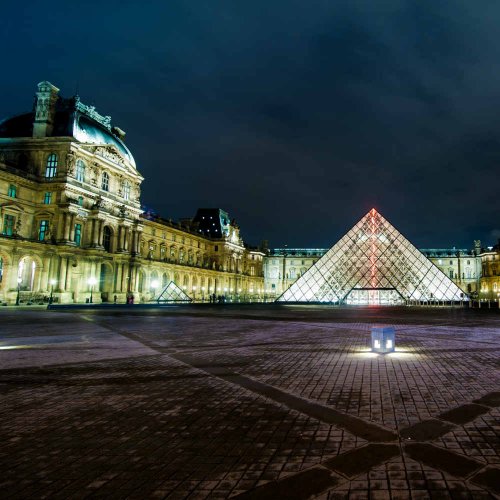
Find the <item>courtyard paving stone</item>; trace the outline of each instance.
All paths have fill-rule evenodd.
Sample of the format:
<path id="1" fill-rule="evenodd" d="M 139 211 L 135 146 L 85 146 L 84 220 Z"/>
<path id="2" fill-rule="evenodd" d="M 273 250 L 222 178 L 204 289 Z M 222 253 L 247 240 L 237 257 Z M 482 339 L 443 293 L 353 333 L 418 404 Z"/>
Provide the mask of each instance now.
<path id="1" fill-rule="evenodd" d="M 0 457 L 2 498 L 362 498 L 500 498 L 499 429 L 499 360 L 500 316 L 497 311 L 435 308 L 345 308 L 253 305 L 119 310 L 94 308 L 42 310 L 2 309 L 0 345 Z M 397 332 L 397 352 L 386 356 L 369 353 L 369 333 L 372 325 L 394 325 Z M 355 466 L 349 458 L 360 456 Z"/>

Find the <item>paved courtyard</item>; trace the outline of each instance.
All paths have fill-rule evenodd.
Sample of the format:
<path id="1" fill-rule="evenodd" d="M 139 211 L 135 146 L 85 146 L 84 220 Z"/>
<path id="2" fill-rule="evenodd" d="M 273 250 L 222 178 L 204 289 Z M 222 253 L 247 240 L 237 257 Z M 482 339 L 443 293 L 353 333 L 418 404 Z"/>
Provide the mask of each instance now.
<path id="1" fill-rule="evenodd" d="M 500 380 L 499 371 L 500 315 L 498 310 L 427 308 L 350 308 L 260 305 L 246 306 L 204 305 L 148 309 L 142 307 L 58 310 L 1 308 L 0 313 L 0 498 L 192 498 L 307 499 L 500 498 Z M 395 325 L 397 333 L 397 352 L 385 356 L 368 352 L 371 325 Z"/>

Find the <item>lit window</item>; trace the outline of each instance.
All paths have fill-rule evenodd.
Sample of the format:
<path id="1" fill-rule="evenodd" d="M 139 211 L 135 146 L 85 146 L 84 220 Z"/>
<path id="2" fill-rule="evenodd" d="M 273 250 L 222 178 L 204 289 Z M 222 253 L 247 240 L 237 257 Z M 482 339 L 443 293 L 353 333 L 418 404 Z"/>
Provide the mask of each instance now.
<path id="1" fill-rule="evenodd" d="M 17 188 L 15 185 L 11 184 L 8 189 L 8 196 L 12 198 L 16 198 L 17 194 Z"/>
<path id="2" fill-rule="evenodd" d="M 78 204 L 79 206 L 83 206 L 84 204 L 84 198 L 81 196 L 79 196 L 78 199 Z"/>
<path id="3" fill-rule="evenodd" d="M 77 246 L 80 246 L 81 242 L 81 224 L 75 224 L 75 228 L 74 241 Z"/>
<path id="4" fill-rule="evenodd" d="M 374 340 L 374 348 L 380 348 L 380 340 Z"/>
<path id="5" fill-rule="evenodd" d="M 130 195 L 131 187 L 129 182 L 127 181 L 125 181 L 123 185 L 123 197 L 125 200 L 129 200 L 130 199 Z"/>
<path id="6" fill-rule="evenodd" d="M 85 165 L 82 160 L 78 160 L 76 164 L 76 171 L 75 176 L 76 180 L 81 182 L 85 182 Z"/>
<path id="7" fill-rule="evenodd" d="M 15 221 L 15 217 L 13 215 L 7 214 L 4 216 L 3 233 L 4 235 L 11 236 L 14 234 Z"/>
<path id="8" fill-rule="evenodd" d="M 386 347 L 387 349 L 391 349 L 392 347 L 392 340 L 388 339 L 386 341 Z"/>
<path id="9" fill-rule="evenodd" d="M 103 172 L 102 177 L 101 186 L 102 190 L 107 191 L 109 191 L 109 175 L 107 172 Z"/>
<path id="10" fill-rule="evenodd" d="M 45 192 L 44 197 L 43 203 L 46 204 L 51 204 L 52 202 L 52 192 Z"/>
<path id="11" fill-rule="evenodd" d="M 57 171 L 58 159 L 56 154 L 54 153 L 53 153 L 48 156 L 46 166 L 45 177 L 48 178 L 52 178 L 56 176 Z"/>
<path id="12" fill-rule="evenodd" d="M 39 230 L 39 241 L 45 241 L 45 239 L 47 235 L 49 227 L 49 221 L 47 220 L 42 220 L 40 221 Z"/>

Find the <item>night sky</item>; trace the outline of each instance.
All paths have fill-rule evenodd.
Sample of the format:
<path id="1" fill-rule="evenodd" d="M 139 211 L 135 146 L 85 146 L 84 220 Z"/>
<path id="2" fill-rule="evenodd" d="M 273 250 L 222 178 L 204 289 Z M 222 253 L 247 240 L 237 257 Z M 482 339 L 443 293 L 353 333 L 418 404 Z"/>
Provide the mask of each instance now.
<path id="1" fill-rule="evenodd" d="M 50 80 L 66 98 L 76 93 L 127 132 L 126 141 L 143 176 L 142 201 L 166 218 L 192 217 L 198 207 L 222 207 L 240 224 L 244 240 L 254 245 L 267 238 L 272 246 L 329 247 L 373 206 L 418 247 L 472 247 L 474 239 L 482 239 L 483 246 L 495 244 L 500 236 L 499 207 L 500 131 L 500 1 L 355 0 L 181 1 L 114 1 L 56 2 L 10 2 L 1 9 L 2 77 L 0 81 L 0 118 L 30 110 L 38 81 Z"/>

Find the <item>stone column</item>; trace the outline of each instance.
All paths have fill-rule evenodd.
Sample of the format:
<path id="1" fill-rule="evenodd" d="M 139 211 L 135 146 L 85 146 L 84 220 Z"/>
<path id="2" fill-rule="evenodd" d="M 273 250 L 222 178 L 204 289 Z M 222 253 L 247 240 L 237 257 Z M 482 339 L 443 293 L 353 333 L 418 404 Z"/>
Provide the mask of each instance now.
<path id="1" fill-rule="evenodd" d="M 126 226 L 122 226 L 121 229 L 122 230 L 121 235 L 121 250 L 124 252 L 126 252 L 128 248 L 128 244 L 127 240 L 128 234 L 128 229 Z"/>
<path id="2" fill-rule="evenodd" d="M 58 278 L 57 289 L 63 293 L 66 289 L 66 281 L 67 265 L 68 261 L 67 257 L 63 256 L 62 256 L 58 259 L 60 259 L 59 268 L 59 274 Z"/>
<path id="3" fill-rule="evenodd" d="M 69 241 L 70 235 L 70 215 L 69 213 L 65 213 L 64 216 L 64 223 L 63 240 L 68 241 Z"/>
<path id="4" fill-rule="evenodd" d="M 51 256 L 46 256 L 43 260 L 43 268 L 41 272 L 40 283 L 40 290 L 48 290 L 49 288 L 48 284 L 49 280 L 50 257 Z"/>
<path id="5" fill-rule="evenodd" d="M 75 215 L 73 214 L 68 214 L 69 216 L 69 224 L 70 228 L 69 237 L 70 241 L 74 242 L 75 238 Z"/>
<path id="6" fill-rule="evenodd" d="M 93 219 L 93 223 L 92 240 L 92 245 L 93 247 L 98 246 L 99 242 L 99 228 L 100 224 L 98 223 L 101 222 L 97 219 Z"/>
<path id="7" fill-rule="evenodd" d="M 121 252 L 123 250 L 122 239 L 123 227 L 120 225 L 118 225 L 118 229 L 116 233 L 116 250 L 117 252 Z"/>
<path id="8" fill-rule="evenodd" d="M 98 240 L 98 245 L 102 247 L 103 245 L 103 235 L 104 223 L 103 219 L 98 221 L 99 225 Z"/>
<path id="9" fill-rule="evenodd" d="M 121 289 L 122 277 L 123 269 L 121 264 L 116 262 L 115 267 L 115 276 L 114 291 L 116 292 L 120 292 L 123 290 Z"/>

